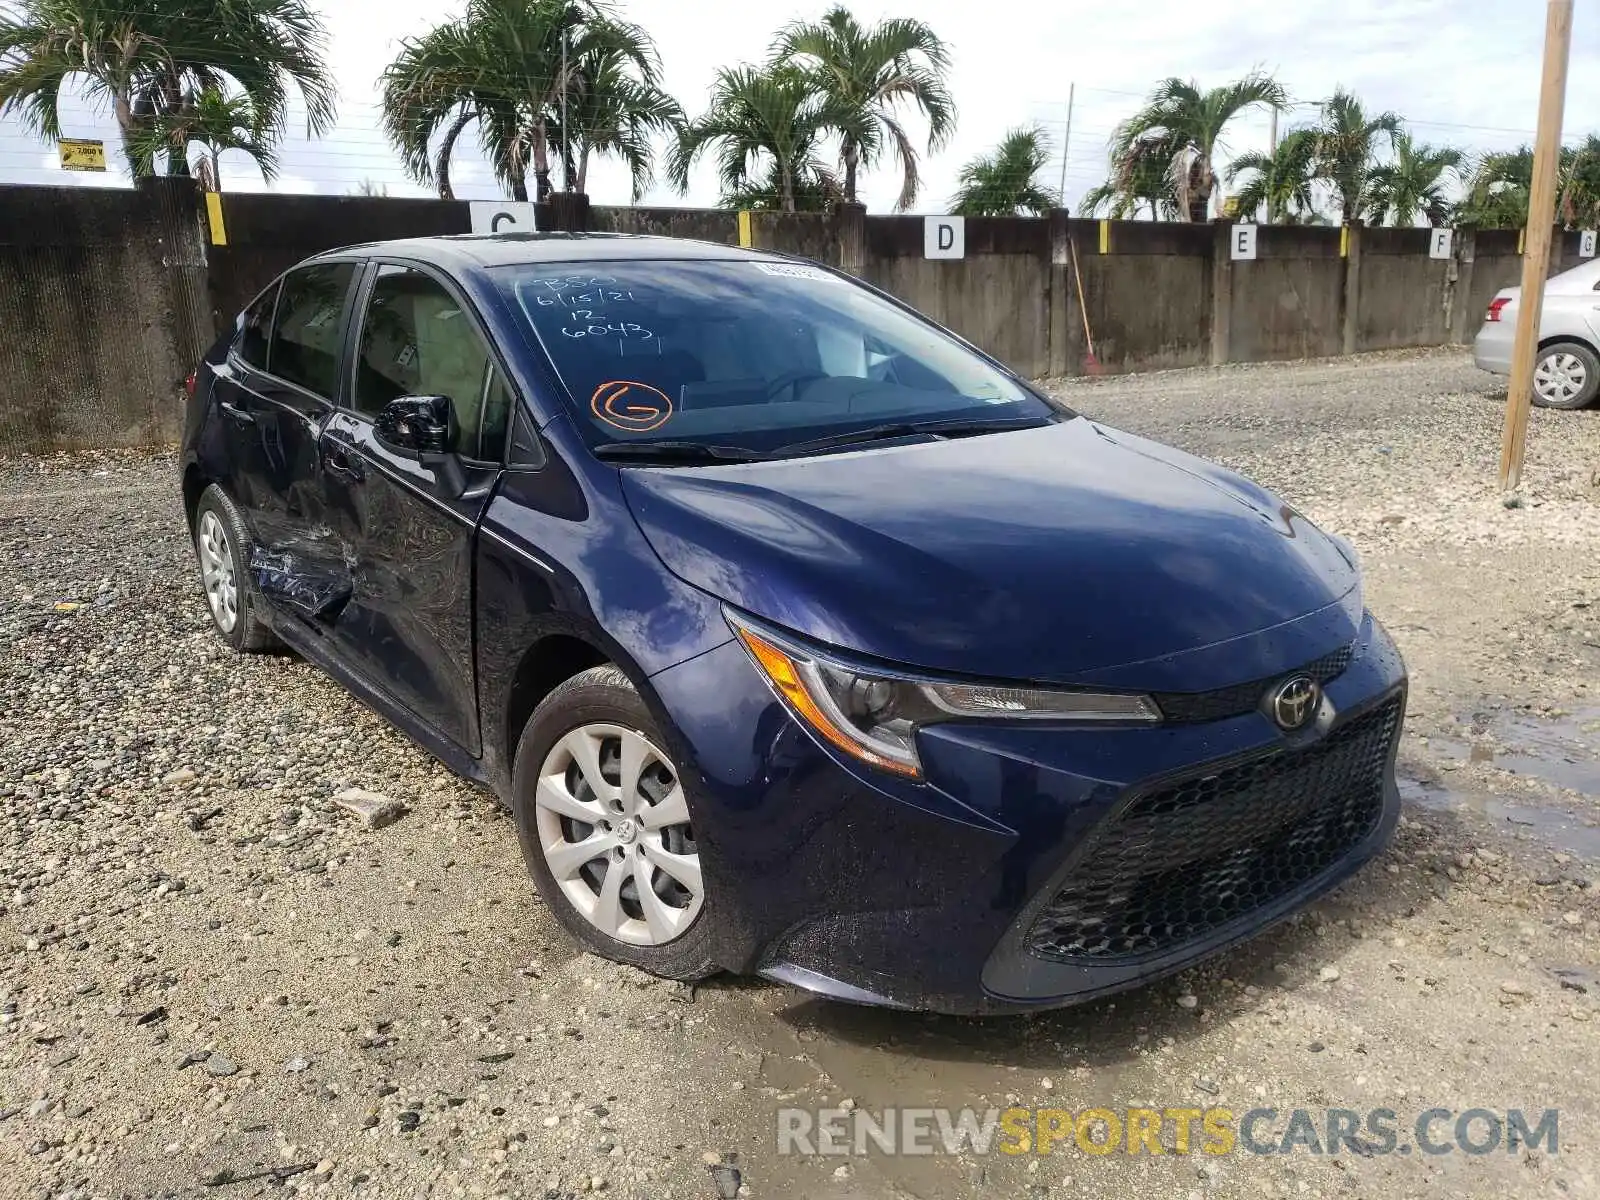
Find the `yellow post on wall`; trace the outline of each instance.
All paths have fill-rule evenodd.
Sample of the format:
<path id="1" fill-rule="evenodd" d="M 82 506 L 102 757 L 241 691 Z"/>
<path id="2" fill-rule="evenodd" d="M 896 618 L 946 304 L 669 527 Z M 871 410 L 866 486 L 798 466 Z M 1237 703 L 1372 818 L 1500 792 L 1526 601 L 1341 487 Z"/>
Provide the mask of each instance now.
<path id="1" fill-rule="evenodd" d="M 738 231 L 738 243 L 740 247 L 749 248 L 753 246 L 751 214 L 749 210 L 740 210 L 737 215 Z"/>
<path id="2" fill-rule="evenodd" d="M 206 192 L 205 197 L 211 245 L 227 246 L 227 239 L 220 194 L 215 192 Z"/>

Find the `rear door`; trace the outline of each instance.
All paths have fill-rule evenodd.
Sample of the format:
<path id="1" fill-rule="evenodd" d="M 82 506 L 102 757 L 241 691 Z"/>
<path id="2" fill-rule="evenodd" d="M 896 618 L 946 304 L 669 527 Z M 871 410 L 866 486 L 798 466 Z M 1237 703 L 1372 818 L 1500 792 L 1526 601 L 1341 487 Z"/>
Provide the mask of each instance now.
<path id="1" fill-rule="evenodd" d="M 475 758 L 481 751 L 473 656 L 473 579 L 476 527 L 500 474 L 512 392 L 469 303 L 447 277 L 413 266 L 386 263 L 372 269 L 352 332 L 353 356 L 348 403 L 329 422 L 321 440 L 330 511 L 336 513 L 353 590 L 332 631 L 339 657 L 372 684 Z M 455 448 L 462 460 L 465 489 L 457 494 L 440 472 L 385 449 L 374 436 L 374 420 L 387 402 L 405 395 L 449 395 L 459 426 Z"/>
<path id="2" fill-rule="evenodd" d="M 213 396 L 216 401 L 224 460 L 216 469 L 219 480 L 255 526 L 266 465 L 263 442 L 259 435 L 257 412 L 262 406 L 256 391 L 257 377 L 266 371 L 273 318 L 282 283 L 281 277 L 259 295 L 241 316 L 237 334 L 225 360 L 214 368 Z"/>
<path id="3" fill-rule="evenodd" d="M 343 342 L 359 263 L 345 261 L 317 263 L 288 271 L 270 304 L 265 294 L 247 314 L 240 337 L 218 375 L 217 392 L 220 414 L 228 427 L 235 499 L 242 505 L 258 546 L 251 570 L 269 603 L 308 614 L 337 604 L 348 591 L 348 581 L 326 512 L 319 446 L 322 429 L 339 399 Z"/>

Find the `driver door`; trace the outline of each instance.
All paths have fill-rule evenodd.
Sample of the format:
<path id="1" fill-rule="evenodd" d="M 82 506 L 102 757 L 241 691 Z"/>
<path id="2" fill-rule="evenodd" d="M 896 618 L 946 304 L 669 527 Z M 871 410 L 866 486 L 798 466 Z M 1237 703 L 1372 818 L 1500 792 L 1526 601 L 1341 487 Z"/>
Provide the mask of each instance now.
<path id="1" fill-rule="evenodd" d="M 331 418 L 322 436 L 321 454 L 329 488 L 330 511 L 337 511 L 353 582 L 352 594 L 330 634 L 339 657 L 370 684 L 473 757 L 481 752 L 473 659 L 473 568 L 476 527 L 500 473 L 510 395 L 468 304 L 444 279 L 410 266 L 375 265 L 354 328 L 354 369 L 348 405 Z M 457 422 L 454 448 L 461 458 L 465 488 L 458 493 L 442 472 L 385 448 L 374 435 L 375 420 L 389 400 L 420 395 L 448 396 Z"/>

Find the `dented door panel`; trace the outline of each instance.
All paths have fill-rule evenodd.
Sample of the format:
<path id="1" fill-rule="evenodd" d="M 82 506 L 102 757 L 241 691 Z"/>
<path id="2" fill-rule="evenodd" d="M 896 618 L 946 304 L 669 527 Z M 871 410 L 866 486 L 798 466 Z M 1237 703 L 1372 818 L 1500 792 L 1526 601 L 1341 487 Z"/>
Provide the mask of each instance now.
<path id="1" fill-rule="evenodd" d="M 375 441 L 370 423 L 348 412 L 332 417 L 324 436 L 324 459 L 347 465 L 326 474 L 328 499 L 342 561 L 349 566 L 350 592 L 330 630 L 334 650 L 353 669 L 374 682 L 436 730 L 475 757 L 481 752 L 473 664 L 472 590 L 475 529 L 498 475 L 498 469 L 467 466 L 468 486 L 460 497 L 450 497 L 430 469 L 389 453 Z"/>

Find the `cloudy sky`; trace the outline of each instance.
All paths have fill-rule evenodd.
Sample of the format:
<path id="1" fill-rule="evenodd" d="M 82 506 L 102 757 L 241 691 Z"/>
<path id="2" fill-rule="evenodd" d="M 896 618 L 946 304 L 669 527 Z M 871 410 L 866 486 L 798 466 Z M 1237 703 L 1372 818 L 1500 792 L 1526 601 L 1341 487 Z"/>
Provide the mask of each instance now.
<path id="1" fill-rule="evenodd" d="M 1530 139 L 1536 112 L 1545 4 L 1540 0 L 1140 0 L 1129 3 L 1071 0 L 1033 7 L 1038 16 L 1022 22 L 996 19 L 996 8 L 969 0 L 918 0 L 915 4 L 862 0 L 853 9 L 863 21 L 891 15 L 919 15 L 952 47 L 959 126 L 951 146 L 926 162 L 920 210 L 940 211 L 962 162 L 992 146 L 1009 127 L 1036 121 L 1052 132 L 1055 159 L 1045 182 L 1058 186 L 1069 85 L 1076 83 L 1077 100 L 1066 172 L 1068 203 L 1104 178 L 1106 138 L 1157 78 L 1177 74 L 1213 87 L 1258 66 L 1274 72 L 1298 101 L 1311 102 L 1343 84 L 1373 108 L 1397 110 L 1423 140 L 1478 149 L 1505 148 Z M 394 195 L 423 194 L 406 181 L 378 128 L 376 79 L 404 36 L 419 34 L 461 7 L 461 0 L 312 0 L 328 21 L 330 60 L 341 90 L 338 127 L 313 142 L 294 129 L 282 148 L 277 190 L 345 195 L 370 180 Z M 621 10 L 654 34 L 663 60 L 666 86 L 692 114 L 701 111 L 716 67 L 762 57 L 776 28 L 790 18 L 820 16 L 828 0 L 782 0 L 767 6 L 724 0 L 623 0 Z M 1600 0 L 1578 0 L 1565 127 L 1569 140 L 1600 128 Z M 115 185 L 120 179 L 60 172 L 54 154 L 9 117 L 0 120 L 0 183 Z M 115 123 L 78 96 L 64 104 L 67 136 L 104 138 L 116 163 Z M 500 193 L 475 147 L 464 138 L 454 176 L 458 196 L 491 199 Z M 591 168 L 590 193 L 599 203 L 626 203 L 626 173 L 603 164 Z M 645 202 L 713 204 L 717 187 L 709 169 L 699 171 L 685 202 L 658 185 Z M 1266 147 L 1269 123 L 1261 116 L 1240 121 L 1229 138 L 1230 153 Z M 878 170 L 863 181 L 868 208 L 884 212 L 898 191 L 890 170 Z M 226 156 L 224 188 L 259 190 L 263 182 L 247 160 Z M 1312 119 L 1310 104 L 1286 115 L 1284 126 Z"/>

